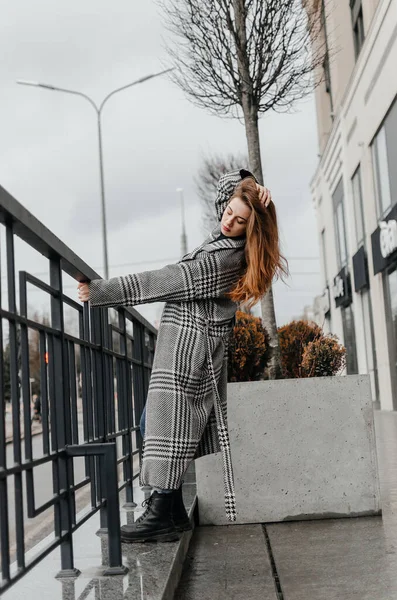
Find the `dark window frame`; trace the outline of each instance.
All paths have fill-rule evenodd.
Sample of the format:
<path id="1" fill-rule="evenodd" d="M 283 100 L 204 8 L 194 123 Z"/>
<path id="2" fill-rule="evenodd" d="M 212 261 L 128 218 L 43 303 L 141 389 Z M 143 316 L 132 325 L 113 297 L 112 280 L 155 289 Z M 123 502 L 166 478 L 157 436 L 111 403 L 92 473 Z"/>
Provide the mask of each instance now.
<path id="1" fill-rule="evenodd" d="M 325 89 L 327 94 L 329 95 L 330 105 L 331 119 L 333 120 L 334 116 L 333 111 L 333 101 L 331 80 L 331 76 L 328 44 L 327 29 L 326 17 L 325 8 L 325 4 L 324 0 L 321 0 L 321 23 L 324 34 L 325 44 L 325 48 L 324 59 L 322 65 L 324 76 Z"/>
<path id="2" fill-rule="evenodd" d="M 354 40 L 355 58 L 357 59 L 364 43 L 365 37 L 364 20 L 363 15 L 362 0 L 350 0 L 350 5 L 352 22 L 353 36 Z"/>
<path id="3" fill-rule="evenodd" d="M 353 374 L 358 374 L 358 365 L 356 341 L 355 324 L 355 317 L 352 304 L 347 305 L 349 306 L 341 307 L 342 325 L 343 329 L 344 345 L 346 349 L 346 371 L 348 375 Z"/>
<path id="4" fill-rule="evenodd" d="M 344 192 L 343 177 L 341 177 L 332 195 L 333 205 L 334 224 L 336 241 L 337 258 L 338 268 L 339 270 L 348 265 L 348 250 L 345 212 L 344 207 Z M 343 231 L 340 231 L 338 216 L 339 209 L 342 219 L 342 225 Z M 343 258 L 341 253 L 342 247 L 341 241 L 343 241 L 343 247 L 345 255 Z"/>
<path id="5" fill-rule="evenodd" d="M 353 174 L 351 178 L 351 185 L 353 200 L 353 207 L 356 237 L 356 245 L 358 249 L 362 245 L 366 246 L 366 233 L 364 212 L 363 197 L 362 191 L 363 189 L 362 183 L 361 166 L 361 162 L 357 167 Z M 355 194 L 355 180 L 357 180 L 357 189 L 359 196 L 358 199 Z M 360 237 L 358 230 L 358 223 L 360 222 L 362 231 L 362 235 Z"/>
<path id="6" fill-rule="evenodd" d="M 396 270 L 395 264 L 393 266 L 386 270 L 383 275 L 383 282 L 384 298 L 387 328 L 387 342 L 389 357 L 390 373 L 392 386 L 393 406 L 393 410 L 397 410 L 397 371 L 396 367 L 397 363 L 397 353 L 396 336 L 393 330 L 393 317 L 391 311 L 391 300 L 389 283 L 388 279 Z"/>
<path id="7" fill-rule="evenodd" d="M 374 180 L 376 205 L 378 216 L 378 220 L 382 220 L 394 205 L 390 187 L 389 156 L 387 144 L 386 127 L 386 116 L 374 137 L 371 143 L 371 149 L 373 168 L 373 174 Z M 385 164 L 381 167 L 379 159 L 379 149 L 381 137 L 381 133 L 384 138 L 384 146 L 386 158 Z M 384 190 L 383 185 L 385 182 L 382 178 L 382 174 L 387 176 L 388 194 L 384 195 Z M 386 196 L 390 198 L 390 203 L 386 205 Z"/>

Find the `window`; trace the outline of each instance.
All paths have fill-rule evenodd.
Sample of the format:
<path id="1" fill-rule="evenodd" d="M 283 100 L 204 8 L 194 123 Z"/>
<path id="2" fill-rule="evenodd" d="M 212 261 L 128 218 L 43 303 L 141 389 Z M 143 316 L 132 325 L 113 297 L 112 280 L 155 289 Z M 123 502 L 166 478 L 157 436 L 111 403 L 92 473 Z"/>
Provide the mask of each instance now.
<path id="1" fill-rule="evenodd" d="M 383 125 L 376 136 L 372 145 L 375 176 L 375 183 L 378 206 L 378 211 L 381 218 L 391 209 L 391 201 L 390 182 L 388 161 L 385 126 Z"/>
<path id="2" fill-rule="evenodd" d="M 352 304 L 346 307 L 342 307 L 341 311 L 343 328 L 344 342 L 346 349 L 346 368 L 347 374 L 358 374 L 358 368 L 355 335 L 354 318 Z"/>
<path id="3" fill-rule="evenodd" d="M 397 268 L 393 271 L 385 274 L 385 291 L 386 311 L 389 347 L 390 365 L 393 390 L 393 395 L 394 405 L 393 410 L 396 410 L 397 386 Z"/>
<path id="4" fill-rule="evenodd" d="M 327 51 L 326 53 L 323 61 L 324 79 L 326 92 L 331 95 L 331 88 L 330 71 L 329 56 Z"/>
<path id="5" fill-rule="evenodd" d="M 370 378 L 372 397 L 375 402 L 379 397 L 379 385 L 377 367 L 377 362 L 374 331 L 372 304 L 369 290 L 366 290 L 361 293 L 361 297 L 364 327 L 365 345 L 367 364 L 367 368 Z"/>
<path id="6" fill-rule="evenodd" d="M 330 66 L 328 45 L 327 30 L 327 26 L 325 8 L 324 0 L 322 0 L 321 5 L 321 22 L 324 35 L 325 47 L 324 59 L 322 64 L 324 76 L 325 90 L 329 95 L 331 115 L 331 118 L 333 118 L 333 101 L 332 96 L 331 81 Z"/>
<path id="7" fill-rule="evenodd" d="M 337 258 L 339 269 L 347 265 L 347 254 L 346 233 L 344 213 L 343 202 L 343 180 L 341 178 L 333 194 L 334 218 L 336 238 Z"/>
<path id="8" fill-rule="evenodd" d="M 353 176 L 352 181 L 352 188 L 354 208 L 354 216 L 356 235 L 356 239 L 357 247 L 359 247 L 363 244 L 365 244 L 365 231 L 364 214 L 362 196 L 361 174 L 361 170 L 360 166 L 359 166 Z"/>
<path id="9" fill-rule="evenodd" d="M 355 53 L 355 57 L 357 58 L 360 52 L 364 42 L 365 37 L 364 30 L 364 26 L 362 4 L 361 0 L 350 0 L 350 4 L 352 20 L 353 33 Z"/>
<path id="10" fill-rule="evenodd" d="M 321 232 L 321 249 L 320 247 L 321 253 L 322 269 L 324 286 L 325 288 L 328 284 L 327 262 L 326 260 L 326 235 L 325 230 L 324 228 Z"/>

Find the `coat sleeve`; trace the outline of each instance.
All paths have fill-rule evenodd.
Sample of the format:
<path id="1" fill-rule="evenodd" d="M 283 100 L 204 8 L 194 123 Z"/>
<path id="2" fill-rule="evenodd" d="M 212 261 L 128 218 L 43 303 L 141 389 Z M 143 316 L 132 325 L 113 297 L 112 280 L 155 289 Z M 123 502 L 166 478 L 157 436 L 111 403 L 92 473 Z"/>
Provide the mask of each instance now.
<path id="1" fill-rule="evenodd" d="M 206 253 L 201 258 L 168 265 L 161 269 L 112 278 L 108 280 L 99 279 L 91 281 L 89 285 L 90 301 L 91 305 L 104 307 L 117 306 L 128 306 L 156 302 L 183 302 L 201 299 L 221 297 L 230 290 L 240 275 L 241 267 L 241 254 L 238 256 L 233 249 L 223 249 L 217 251 Z"/>
<path id="2" fill-rule="evenodd" d="M 217 189 L 217 193 L 215 201 L 216 212 L 219 222 L 221 219 L 227 204 L 237 185 L 246 177 L 252 177 L 256 180 L 253 174 L 249 171 L 245 169 L 239 169 L 225 174 L 220 178 Z"/>

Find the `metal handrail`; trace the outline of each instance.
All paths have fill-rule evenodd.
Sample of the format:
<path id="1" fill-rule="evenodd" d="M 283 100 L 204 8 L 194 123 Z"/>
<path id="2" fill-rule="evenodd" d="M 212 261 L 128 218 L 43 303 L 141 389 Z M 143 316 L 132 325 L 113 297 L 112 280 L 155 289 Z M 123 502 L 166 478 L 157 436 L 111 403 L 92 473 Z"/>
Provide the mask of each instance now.
<path id="1" fill-rule="evenodd" d="M 134 506 L 133 485 L 140 473 L 133 460 L 141 453 L 142 441 L 138 426 L 148 388 L 156 341 L 157 330 L 134 309 L 117 308 L 117 322 L 112 322 L 107 309 L 94 308 L 78 303 L 63 291 L 63 277 L 65 273 L 78 281 L 91 280 L 100 276 L 6 191 L 0 187 L 0 228 L 5 230 L 6 246 L 6 273 L 0 273 L 0 283 L 6 277 L 8 305 L 0 308 L 0 504 L 1 594 L 58 546 L 61 550 L 61 577 L 78 575 L 73 556 L 73 532 L 99 510 L 101 531 L 107 531 L 109 546 L 109 563 L 106 574 L 125 573 L 121 560 L 119 494 L 124 491 L 126 506 Z M 38 336 L 40 357 L 40 391 L 42 410 L 41 456 L 33 456 L 30 386 L 30 369 L 29 336 L 33 331 Z M 38 518 L 48 508 L 53 508 L 55 539 L 37 554 L 31 562 L 26 561 L 24 520 Z M 20 238 L 48 259 L 49 284 L 21 269 L 16 279 L 15 236 Z M 28 313 L 29 292 L 32 286 L 49 295 L 51 310 L 48 323 L 36 322 Z M 42 505 L 37 505 L 35 494 L 35 477 L 38 467 L 51 464 L 53 473 L 52 492 Z M 6 444 L 5 351 L 7 347 L 12 415 L 12 446 Z M 87 485 L 91 493 L 91 510 L 77 521 L 76 510 L 76 492 Z M 15 501 L 15 570 L 11 569 L 10 507 L 8 499 L 13 485 Z M 75 482 L 73 456 L 85 456 L 85 475 L 82 481 Z M 75 310 L 77 333 L 65 330 L 64 307 Z M 78 408 L 78 372 L 81 380 L 81 431 Z M 4 344 L 3 323 L 8 331 L 8 344 Z M 117 454 L 117 439 L 121 439 L 121 454 Z M 118 467 L 122 470 L 121 482 L 117 477 Z M 22 421 L 24 429 L 23 444 L 21 439 Z"/>

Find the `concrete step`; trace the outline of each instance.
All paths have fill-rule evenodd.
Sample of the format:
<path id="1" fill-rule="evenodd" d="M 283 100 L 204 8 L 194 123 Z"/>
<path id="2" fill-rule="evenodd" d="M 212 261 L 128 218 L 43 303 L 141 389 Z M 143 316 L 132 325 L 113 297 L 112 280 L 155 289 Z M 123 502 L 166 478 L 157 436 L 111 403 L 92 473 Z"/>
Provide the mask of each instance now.
<path id="1" fill-rule="evenodd" d="M 172 600 L 180 578 L 193 532 L 185 532 L 177 542 L 169 543 L 122 544 L 123 563 L 128 569 L 127 575 L 109 576 L 102 575 L 106 566 L 108 553 L 107 546 L 107 536 L 97 536 L 100 524 L 98 512 L 73 534 L 75 566 L 82 573 L 76 578 L 55 579 L 60 569 L 60 548 L 56 549 L 6 592 L 2 596 L 2 600 L 80 600 L 88 598 L 99 600 Z M 185 481 L 183 491 L 185 504 L 192 522 L 197 502 L 195 484 Z M 27 561 L 31 560 L 54 539 L 51 534 L 27 553 Z M 121 511 L 121 524 L 127 523 L 127 512 Z M 137 502 L 144 500 L 143 495 L 139 500 L 136 493 L 135 498 Z"/>

